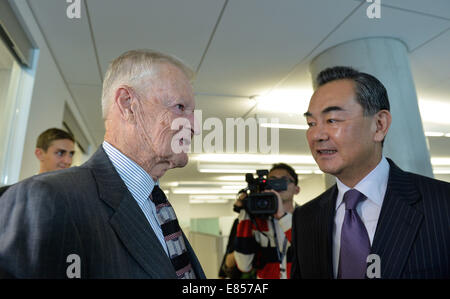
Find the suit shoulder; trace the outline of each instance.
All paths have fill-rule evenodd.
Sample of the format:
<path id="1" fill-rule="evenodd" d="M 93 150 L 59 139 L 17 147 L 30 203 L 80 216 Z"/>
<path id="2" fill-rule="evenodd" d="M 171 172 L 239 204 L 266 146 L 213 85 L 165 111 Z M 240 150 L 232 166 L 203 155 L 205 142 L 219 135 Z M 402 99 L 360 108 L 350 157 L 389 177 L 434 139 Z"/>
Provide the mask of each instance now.
<path id="1" fill-rule="evenodd" d="M 440 180 L 413 173 L 408 172 L 408 174 L 416 185 L 420 188 L 431 188 L 435 191 L 440 190 L 448 192 L 449 196 L 450 196 L 450 183 Z"/>
<path id="2" fill-rule="evenodd" d="M 56 189 L 76 191 L 74 187 L 77 186 L 83 186 L 92 180 L 91 170 L 89 168 L 79 167 L 70 167 L 72 168 L 56 171 L 50 172 L 39 175 L 32 177 L 35 180 L 51 186 Z"/>
<path id="3" fill-rule="evenodd" d="M 11 186 L 5 193 L 2 198 L 10 197 L 17 198 L 14 200 L 18 200 L 21 198 L 33 197 L 34 198 L 41 198 L 41 200 L 48 200 L 62 194 L 67 192 L 74 193 L 79 189 L 75 186 L 86 186 L 85 181 L 92 180 L 89 169 L 78 167 L 73 167 L 68 169 L 57 171 L 40 174 L 30 177 Z"/>

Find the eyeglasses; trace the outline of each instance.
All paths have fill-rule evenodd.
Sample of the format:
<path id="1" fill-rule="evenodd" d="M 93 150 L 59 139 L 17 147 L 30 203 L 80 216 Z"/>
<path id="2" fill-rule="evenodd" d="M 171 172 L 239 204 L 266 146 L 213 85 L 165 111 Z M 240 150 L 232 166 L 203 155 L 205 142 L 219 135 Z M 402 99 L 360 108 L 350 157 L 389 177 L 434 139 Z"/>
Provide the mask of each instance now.
<path id="1" fill-rule="evenodd" d="M 295 181 L 292 179 L 286 176 L 281 177 L 277 177 L 273 176 L 274 177 L 269 177 L 269 179 L 281 179 L 285 180 L 288 184 L 291 183 L 295 184 Z"/>

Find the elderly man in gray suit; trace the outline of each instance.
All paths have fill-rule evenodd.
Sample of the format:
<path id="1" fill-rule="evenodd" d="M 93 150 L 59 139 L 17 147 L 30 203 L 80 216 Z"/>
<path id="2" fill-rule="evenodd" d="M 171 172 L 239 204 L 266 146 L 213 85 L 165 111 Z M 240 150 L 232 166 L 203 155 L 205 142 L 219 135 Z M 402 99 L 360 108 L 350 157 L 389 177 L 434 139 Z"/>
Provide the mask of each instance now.
<path id="1" fill-rule="evenodd" d="M 186 151 L 197 128 L 194 123 L 194 96 L 191 83 L 192 71 L 176 58 L 155 51 L 140 50 L 126 52 L 112 62 L 103 81 L 102 108 L 106 131 L 104 142 L 88 162 L 79 167 L 34 176 L 12 187 L 4 194 L 0 203 L 0 277 L 27 278 L 206 278 L 194 252 L 179 225 L 174 210 L 158 185 L 158 181 L 168 169 L 186 166 L 188 159 Z"/>

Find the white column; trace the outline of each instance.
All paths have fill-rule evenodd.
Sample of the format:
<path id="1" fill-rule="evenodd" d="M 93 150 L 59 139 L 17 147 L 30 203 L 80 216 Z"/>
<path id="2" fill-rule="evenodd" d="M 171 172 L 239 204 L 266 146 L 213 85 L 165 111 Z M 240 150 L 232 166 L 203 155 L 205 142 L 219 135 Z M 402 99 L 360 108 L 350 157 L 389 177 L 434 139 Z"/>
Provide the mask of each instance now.
<path id="1" fill-rule="evenodd" d="M 384 155 L 392 159 L 398 166 L 404 170 L 432 177 L 433 175 L 428 148 L 419 111 L 417 97 L 408 58 L 407 48 L 401 41 L 391 38 L 366 38 L 352 41 L 337 45 L 325 51 L 313 59 L 309 68 L 314 80 L 318 73 L 328 67 L 339 66 L 349 66 L 374 76 L 383 83 L 387 90 L 393 120 L 384 144 Z"/>

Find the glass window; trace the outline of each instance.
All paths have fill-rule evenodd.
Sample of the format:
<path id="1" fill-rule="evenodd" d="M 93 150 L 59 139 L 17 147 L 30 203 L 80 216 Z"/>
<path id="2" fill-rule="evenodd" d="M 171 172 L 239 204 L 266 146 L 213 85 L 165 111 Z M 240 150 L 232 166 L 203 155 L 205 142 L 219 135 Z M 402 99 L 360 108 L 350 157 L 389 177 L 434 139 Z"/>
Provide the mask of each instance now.
<path id="1" fill-rule="evenodd" d="M 7 157 L 8 145 L 10 138 L 11 125 L 13 118 L 15 102 L 19 83 L 21 68 L 12 55 L 0 39 L 0 180 L 0 185 L 7 184 L 8 180 L 7 171 L 5 168 Z"/>

